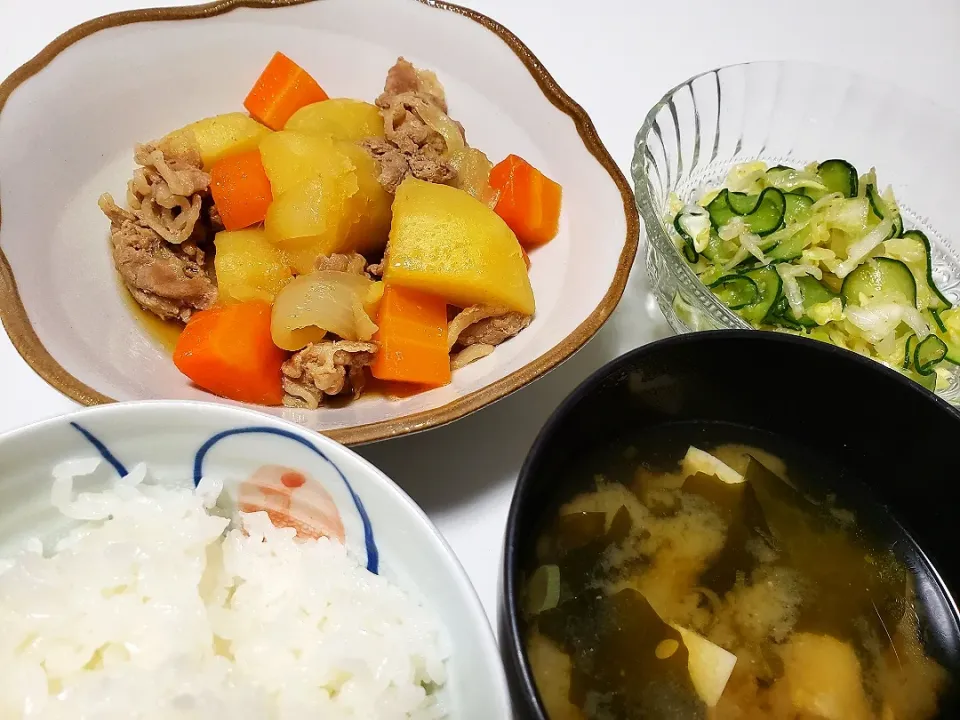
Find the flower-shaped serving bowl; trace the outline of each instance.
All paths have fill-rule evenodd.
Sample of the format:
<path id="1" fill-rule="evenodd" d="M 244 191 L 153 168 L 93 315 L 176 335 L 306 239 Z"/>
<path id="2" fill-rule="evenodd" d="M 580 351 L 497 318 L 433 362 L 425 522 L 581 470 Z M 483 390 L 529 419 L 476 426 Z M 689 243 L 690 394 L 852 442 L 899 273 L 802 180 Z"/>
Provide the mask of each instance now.
<path id="1" fill-rule="evenodd" d="M 52 468 L 66 459 L 103 458 L 95 474 L 77 480 L 76 490 L 98 490 L 139 463 L 146 463 L 150 478 L 159 483 L 190 486 L 204 476 L 221 480 L 225 488 L 218 505 L 229 510 L 264 487 L 263 497 L 253 502 L 271 512 L 269 501 L 288 489 L 286 500 L 275 508 L 274 523 L 317 527 L 316 509 L 323 508 L 322 525 L 344 541 L 349 551 L 370 570 L 383 575 L 417 598 L 440 618 L 449 639 L 448 682 L 440 691 L 453 719 L 480 720 L 510 716 L 505 679 L 491 628 L 473 588 L 449 546 L 417 505 L 378 469 L 343 446 L 291 423 L 256 412 L 210 403 L 157 401 L 109 405 L 82 411 L 0 435 L 0 550 L 30 537 L 53 538 L 67 530 L 70 522 L 51 505 Z M 290 472 L 298 477 L 299 483 L 274 482 Z"/>
<path id="2" fill-rule="evenodd" d="M 956 169 L 960 164 L 960 116 L 888 83 L 825 65 L 790 61 L 735 64 L 700 74 L 672 89 L 649 111 L 636 139 L 632 171 L 637 201 L 646 234 L 646 269 L 661 309 L 671 327 L 678 332 L 712 329 L 747 329 L 751 327 L 702 284 L 678 250 L 665 221 L 671 193 L 687 201 L 705 186 L 718 186 L 733 165 L 755 160 L 801 167 L 811 162 L 841 157 L 853 163 L 861 173 L 875 166 L 880 184 L 893 186 L 907 227 L 923 229 L 932 243 L 933 276 L 938 286 L 955 305 L 960 299 L 960 216 L 956 211 Z M 948 386 L 938 392 L 951 403 L 960 402 L 960 372 L 954 367 Z"/>
<path id="3" fill-rule="evenodd" d="M 560 234 L 548 244 L 531 251 L 531 278 L 538 310 L 531 326 L 491 355 L 455 373 L 451 385 L 397 400 L 375 395 L 341 407 L 305 411 L 276 408 L 272 412 L 350 444 L 400 435 L 452 421 L 527 384 L 572 354 L 598 330 L 618 302 L 636 251 L 640 228 L 629 185 L 602 144 L 588 116 L 562 90 L 522 42 L 502 26 L 472 11 L 432 0 L 271 0 L 225 0 L 204 6 L 133 11 L 97 19 L 68 31 L 0 85 L 0 315 L 19 353 L 51 384 L 82 404 L 144 399 L 214 399 L 178 373 L 167 352 L 136 321 L 123 295 L 109 254 L 107 221 L 97 208 L 97 197 L 107 190 L 120 199 L 133 168 L 132 147 L 203 117 L 236 110 L 268 59 L 279 49 L 310 70 L 330 95 L 372 99 L 381 92 L 386 72 L 399 55 L 436 72 L 446 88 L 452 116 L 463 123 L 471 143 L 496 160 L 515 152 L 564 186 Z"/>

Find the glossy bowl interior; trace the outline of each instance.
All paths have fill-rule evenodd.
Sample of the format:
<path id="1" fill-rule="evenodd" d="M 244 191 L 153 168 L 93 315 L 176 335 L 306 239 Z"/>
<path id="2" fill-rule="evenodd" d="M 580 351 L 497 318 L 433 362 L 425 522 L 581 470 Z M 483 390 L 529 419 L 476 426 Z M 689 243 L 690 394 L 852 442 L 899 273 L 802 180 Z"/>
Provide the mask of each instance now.
<path id="1" fill-rule="evenodd" d="M 757 159 L 801 167 L 811 162 L 840 157 L 852 162 L 861 174 L 874 166 L 881 185 L 892 185 L 902 209 L 906 227 L 922 229 L 931 240 L 935 282 L 953 304 L 960 301 L 960 216 L 955 212 L 956 168 L 960 163 L 959 116 L 901 88 L 839 68 L 802 62 L 785 61 L 738 64 L 696 75 L 669 92 L 649 112 L 636 138 L 632 170 L 637 202 L 645 227 L 647 272 L 662 312 L 675 332 L 709 329 L 749 329 L 749 325 L 704 287 L 676 247 L 672 228 L 664 221 L 671 193 L 687 201 L 706 185 L 717 187 L 733 165 Z M 948 386 L 940 390 L 941 396 L 954 403 L 960 402 L 960 368 L 954 368 Z"/>
<path id="2" fill-rule="evenodd" d="M 297 492 L 325 490 L 332 498 L 345 530 L 345 544 L 358 561 L 404 588 L 438 616 L 450 639 L 449 680 L 442 692 L 452 717 L 479 720 L 508 717 L 510 707 L 507 689 L 493 634 L 481 605 L 462 567 L 435 527 L 405 493 L 370 463 L 333 441 L 262 413 L 214 404 L 162 401 L 111 405 L 89 409 L 0 435 L 0 554 L 28 537 L 53 538 L 70 528 L 70 522 L 50 505 L 51 469 L 64 460 L 102 456 L 104 460 L 95 475 L 77 480 L 77 491 L 95 490 L 116 479 L 118 470 L 146 462 L 151 477 L 160 483 L 189 487 L 198 474 L 218 478 L 225 483 L 219 506 L 235 506 L 239 484 L 268 465 L 301 472 L 308 480 Z M 292 494 L 289 513 L 296 519 L 298 503 Z"/>
<path id="3" fill-rule="evenodd" d="M 436 72 L 446 89 L 452 116 L 463 124 L 471 143 L 496 160 L 516 152 L 563 185 L 563 210 L 558 237 L 531 252 L 531 279 L 538 309 L 530 327 L 488 357 L 456 372 L 450 385 L 396 400 L 373 394 L 342 407 L 305 410 L 273 408 L 268 411 L 351 444 L 395 436 L 448 422 L 512 392 L 561 362 L 597 331 L 618 302 L 636 251 L 640 227 L 629 185 L 601 143 L 587 115 L 557 85 L 528 49 L 507 29 L 472 11 L 427 0 L 274 0 L 224 0 L 207 6 L 135 11 L 102 18 L 69 31 L 0 86 L 0 205 L 0 315 L 15 345 L 32 367 L 55 387 L 83 404 L 142 399 L 216 400 L 179 374 L 166 351 L 135 319 L 116 276 L 108 247 L 109 224 L 96 205 L 105 190 L 122 199 L 133 168 L 132 147 L 203 117 L 237 110 L 271 54 L 280 49 L 307 68 L 331 96 L 372 100 L 382 91 L 385 75 L 399 55 Z"/>
<path id="4" fill-rule="evenodd" d="M 781 334 L 746 331 L 717 331 L 676 336 L 639 348 L 611 362 L 578 387 L 554 413 L 535 442 L 522 469 L 510 511 L 506 531 L 499 624 L 500 643 L 515 704 L 526 717 L 547 720 L 524 651 L 524 626 L 519 614 L 524 564 L 541 528 L 564 499 L 557 496 L 558 478 L 578 456 L 608 445 L 615 438 L 680 421 L 723 422 L 764 430 L 808 450 L 852 473 L 886 506 L 923 552 L 906 560 L 924 564 L 924 552 L 943 583 L 918 577 L 918 589 L 929 612 L 937 617 L 924 629 L 938 634 L 934 646 L 945 650 L 938 659 L 955 678 L 960 676 L 960 616 L 951 595 L 960 589 L 960 557 L 956 552 L 956 509 L 960 500 L 960 470 L 950 449 L 960 435 L 960 412 L 905 377 L 865 358 L 825 344 Z M 776 368 L 777 377 L 803 377 L 803 386 L 830 400 L 818 403 L 800 391 L 779 390 L 744 378 L 745 367 Z M 955 685 L 941 700 L 941 719 L 960 717 L 960 698 Z"/>

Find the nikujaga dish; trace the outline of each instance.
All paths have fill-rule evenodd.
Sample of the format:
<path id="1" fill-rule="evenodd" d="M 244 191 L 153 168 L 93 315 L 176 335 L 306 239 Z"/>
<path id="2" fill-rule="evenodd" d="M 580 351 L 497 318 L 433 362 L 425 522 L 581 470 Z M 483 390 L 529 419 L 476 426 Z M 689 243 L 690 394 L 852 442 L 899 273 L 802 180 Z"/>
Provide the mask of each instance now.
<path id="1" fill-rule="evenodd" d="M 528 326 L 536 311 L 526 251 L 551 240 L 558 231 L 562 188 L 514 154 L 495 164 L 468 143 L 464 128 L 449 115 L 446 94 L 436 75 L 400 58 L 390 70 L 376 105 L 345 97 L 330 99 L 308 72 L 277 52 L 243 103 L 250 114 L 230 113 L 201 120 L 135 149 L 136 170 L 128 185 L 126 208 L 104 193 L 99 205 L 110 220 L 113 258 L 126 290 L 143 309 L 170 323 L 184 324 L 172 356 L 178 368 L 199 387 L 227 398 L 258 404 L 316 408 L 331 396 L 361 396 L 370 379 L 403 384 L 405 393 L 449 383 L 452 371 L 480 359 Z"/>

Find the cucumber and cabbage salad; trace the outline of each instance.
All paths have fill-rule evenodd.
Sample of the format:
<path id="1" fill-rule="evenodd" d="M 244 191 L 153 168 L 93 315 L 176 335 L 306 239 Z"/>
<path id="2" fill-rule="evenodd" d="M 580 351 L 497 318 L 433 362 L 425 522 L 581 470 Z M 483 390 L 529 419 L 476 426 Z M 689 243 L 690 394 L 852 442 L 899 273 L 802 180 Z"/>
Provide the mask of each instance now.
<path id="1" fill-rule="evenodd" d="M 960 364 L 960 308 L 955 308 L 933 281 L 929 240 L 920 230 L 905 230 L 896 198 L 890 186 L 881 192 L 874 169 L 861 176 L 851 163 L 841 159 L 832 159 L 800 169 L 754 162 L 734 166 L 721 188 L 710 190 L 695 203 L 684 204 L 677 196 L 671 197 L 669 224 L 675 232 L 674 241 L 699 278 L 723 303 L 755 328 L 801 334 L 859 352 L 906 373 L 932 390 L 936 388 L 938 376 L 946 376 L 944 363 Z"/>

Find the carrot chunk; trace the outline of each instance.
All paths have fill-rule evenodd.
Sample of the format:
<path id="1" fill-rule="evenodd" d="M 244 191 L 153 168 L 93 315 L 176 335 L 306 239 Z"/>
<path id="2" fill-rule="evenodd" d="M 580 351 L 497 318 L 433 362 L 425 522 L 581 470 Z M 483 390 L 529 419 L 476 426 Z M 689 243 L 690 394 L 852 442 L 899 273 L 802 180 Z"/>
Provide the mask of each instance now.
<path id="1" fill-rule="evenodd" d="M 284 394 L 281 381 L 281 366 L 288 354 L 275 346 L 271 336 L 271 305 L 262 301 L 250 301 L 242 303 L 216 307 L 194 314 L 181 334 L 174 350 L 173 360 L 177 368 L 198 386 L 217 395 L 237 401 L 269 405 L 281 405 Z"/>
<path id="2" fill-rule="evenodd" d="M 244 102 L 244 106 L 255 119 L 273 130 L 281 130 L 287 121 L 296 111 L 305 106 L 328 99 L 328 95 L 316 81 L 302 68 L 281 52 L 276 52 L 254 85 Z"/>
<path id="3" fill-rule="evenodd" d="M 444 299 L 417 291 L 388 285 L 384 291 L 377 318 L 379 329 L 375 337 L 380 346 L 370 370 L 377 379 L 421 384 L 427 386 L 440 386 L 450 382 L 451 374 L 449 352 L 447 346 L 447 305 Z"/>
<path id="4" fill-rule="evenodd" d="M 562 190 L 560 185 L 548 178 L 519 156 L 510 155 L 491 169 L 489 182 L 500 193 L 495 211 L 514 232 L 522 245 L 529 247 L 546 243 L 558 234 Z"/>
<path id="5" fill-rule="evenodd" d="M 226 230 L 239 230 L 262 222 L 273 199 L 270 183 L 261 161 L 259 150 L 252 150 L 223 158 L 215 163 L 210 170 L 212 196 Z"/>

